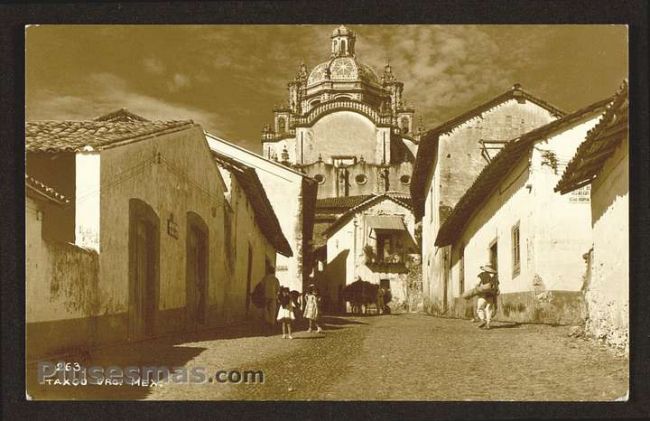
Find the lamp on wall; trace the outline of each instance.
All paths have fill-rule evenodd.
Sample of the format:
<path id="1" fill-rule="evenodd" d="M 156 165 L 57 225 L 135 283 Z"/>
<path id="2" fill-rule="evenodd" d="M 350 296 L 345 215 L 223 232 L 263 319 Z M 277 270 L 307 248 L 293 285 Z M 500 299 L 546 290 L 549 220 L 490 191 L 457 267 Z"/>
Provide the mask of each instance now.
<path id="1" fill-rule="evenodd" d="M 178 238 L 178 225 L 175 221 L 173 212 L 172 214 L 171 212 L 170 215 L 168 219 L 167 220 L 167 231 L 168 235 L 176 239 Z"/>

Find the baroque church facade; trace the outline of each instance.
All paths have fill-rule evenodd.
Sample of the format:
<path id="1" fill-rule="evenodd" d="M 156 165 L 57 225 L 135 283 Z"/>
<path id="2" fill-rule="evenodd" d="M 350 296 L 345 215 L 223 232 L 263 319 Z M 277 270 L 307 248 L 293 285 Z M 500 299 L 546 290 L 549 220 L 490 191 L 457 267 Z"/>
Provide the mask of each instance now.
<path id="1" fill-rule="evenodd" d="M 301 64 L 294 80 L 288 83 L 288 100 L 285 106 L 275 108 L 273 124 L 266 127 L 262 134 L 263 156 L 293 167 L 319 182 L 318 199 L 386 193 L 390 191 L 408 192 L 421 129 L 414 130 L 414 110 L 403 102 L 403 83 L 397 80 L 390 65 L 386 64 L 380 77 L 370 66 L 359 62 L 356 53 L 356 33 L 341 25 L 331 33 L 331 51 L 329 59 L 317 65 L 308 74 L 306 65 Z"/>

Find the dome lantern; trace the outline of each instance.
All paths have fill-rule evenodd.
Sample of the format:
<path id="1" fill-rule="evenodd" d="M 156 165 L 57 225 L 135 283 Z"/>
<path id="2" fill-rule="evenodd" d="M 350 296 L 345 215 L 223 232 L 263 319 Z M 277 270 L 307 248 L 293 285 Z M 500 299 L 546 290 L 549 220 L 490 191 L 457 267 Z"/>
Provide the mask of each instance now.
<path id="1" fill-rule="evenodd" d="M 332 32 L 331 39 L 331 51 L 332 57 L 353 56 L 355 55 L 355 43 L 356 37 L 353 31 L 350 30 L 342 24 Z"/>

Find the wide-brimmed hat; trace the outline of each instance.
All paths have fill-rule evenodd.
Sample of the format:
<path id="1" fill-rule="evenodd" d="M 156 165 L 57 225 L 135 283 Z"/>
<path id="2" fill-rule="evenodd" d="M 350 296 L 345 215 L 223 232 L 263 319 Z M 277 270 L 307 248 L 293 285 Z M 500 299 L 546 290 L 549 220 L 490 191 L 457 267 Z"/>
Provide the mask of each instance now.
<path id="1" fill-rule="evenodd" d="M 486 264 L 482 266 L 479 268 L 483 271 L 491 273 L 497 273 L 496 269 L 490 264 Z"/>

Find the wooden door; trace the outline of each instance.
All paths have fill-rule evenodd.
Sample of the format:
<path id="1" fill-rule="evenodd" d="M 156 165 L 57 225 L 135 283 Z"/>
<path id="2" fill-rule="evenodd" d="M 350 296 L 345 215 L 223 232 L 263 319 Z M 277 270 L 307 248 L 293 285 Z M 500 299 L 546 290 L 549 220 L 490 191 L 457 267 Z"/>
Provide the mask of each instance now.
<path id="1" fill-rule="evenodd" d="M 207 242 L 203 233 L 200 229 L 193 227 L 188 232 L 187 262 L 188 266 L 187 289 L 187 315 L 190 326 L 194 328 L 198 328 L 205 323 L 207 300 Z"/>
<path id="2" fill-rule="evenodd" d="M 130 199 L 129 204 L 129 290 L 128 333 L 129 340 L 138 340 L 153 336 L 156 332 L 156 320 L 159 296 L 158 292 L 159 274 L 159 223 L 157 215 L 149 205 L 138 199 Z"/>
<path id="3" fill-rule="evenodd" d="M 155 251 L 153 235 L 153 227 L 144 218 L 138 218 L 135 223 L 132 255 L 134 259 L 134 275 L 132 279 L 131 294 L 132 307 L 129 319 L 131 336 L 132 339 L 140 339 L 154 335 L 155 312 L 156 308 L 155 273 Z"/>

